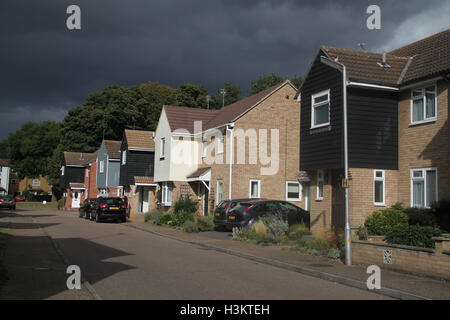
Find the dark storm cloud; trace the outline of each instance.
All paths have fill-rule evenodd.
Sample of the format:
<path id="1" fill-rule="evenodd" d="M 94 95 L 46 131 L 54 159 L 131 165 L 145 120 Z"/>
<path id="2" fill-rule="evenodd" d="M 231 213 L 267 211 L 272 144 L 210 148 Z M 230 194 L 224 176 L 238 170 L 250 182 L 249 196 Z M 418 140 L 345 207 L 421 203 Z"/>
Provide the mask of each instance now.
<path id="1" fill-rule="evenodd" d="M 263 74 L 274 73 L 287 76 L 304 75 L 319 45 L 324 44 L 357 49 L 358 42 L 367 42 L 367 49 L 377 51 L 391 49 L 448 27 L 449 5 L 444 1 L 365 1 L 340 1 L 250 0 L 199 0 L 161 1 L 125 0 L 111 1 L 74 0 L 2 0 L 0 4 L 1 67 L 0 88 L 0 140 L 9 132 L 18 129 L 23 121 L 61 120 L 69 108 L 81 104 L 89 93 L 109 84 L 135 85 L 147 81 L 157 81 L 174 86 L 184 82 L 200 83 L 213 93 L 226 81 L 234 82 L 246 93 L 250 81 Z M 378 4 L 382 9 L 382 30 L 372 32 L 366 28 L 366 7 L 371 4 Z M 82 12 L 82 31 L 70 31 L 66 29 L 66 8 L 71 4 L 80 5 Z"/>

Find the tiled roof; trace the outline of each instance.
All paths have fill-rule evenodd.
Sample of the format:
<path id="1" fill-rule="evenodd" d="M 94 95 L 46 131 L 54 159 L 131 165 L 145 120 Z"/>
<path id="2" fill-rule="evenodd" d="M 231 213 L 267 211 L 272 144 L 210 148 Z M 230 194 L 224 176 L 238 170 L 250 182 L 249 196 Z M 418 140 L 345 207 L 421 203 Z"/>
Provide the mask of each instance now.
<path id="1" fill-rule="evenodd" d="M 390 67 L 381 67 L 377 64 L 382 62 L 383 53 L 372 53 L 354 50 L 336 48 L 327 46 L 321 46 L 321 50 L 331 59 L 335 59 L 346 66 L 349 78 L 359 80 L 384 84 L 397 85 L 427 77 L 433 76 L 443 72 L 447 74 L 450 70 L 450 29 L 444 31 L 387 53 L 386 58 L 387 63 Z"/>
<path id="2" fill-rule="evenodd" d="M 163 106 L 172 132 L 179 129 L 184 129 L 193 135 L 194 131 L 194 121 L 202 121 L 202 131 L 204 128 L 205 124 L 211 120 L 218 112 L 218 110 L 213 110 L 194 108 L 189 107 L 171 106 Z"/>
<path id="3" fill-rule="evenodd" d="M 207 168 L 200 168 L 198 169 L 188 176 L 186 177 L 189 179 L 196 178 L 200 177 L 212 169 L 209 167 L 205 167 Z"/>
<path id="4" fill-rule="evenodd" d="M 242 115 L 250 110 L 266 97 L 272 93 L 286 85 L 291 85 L 289 81 L 287 81 L 271 87 L 253 95 L 244 98 L 219 110 L 211 110 L 173 106 L 164 106 L 171 130 L 173 131 L 177 129 L 185 129 L 190 133 L 194 133 L 194 121 L 202 121 L 202 131 L 218 127 L 234 121 L 238 119 Z"/>
<path id="5" fill-rule="evenodd" d="M 286 82 L 278 84 L 262 91 L 258 93 L 244 98 L 219 110 L 217 115 L 209 121 L 204 129 L 209 129 L 218 127 L 234 121 L 257 104 L 259 102 L 273 92 L 288 83 L 290 83 L 287 80 Z"/>
<path id="6" fill-rule="evenodd" d="M 154 149 L 155 145 L 153 138 L 153 131 L 130 130 L 129 130 L 125 129 L 125 135 L 129 149 L 130 148 L 150 149 Z"/>
<path id="7" fill-rule="evenodd" d="M 97 152 L 91 153 L 70 152 L 64 152 L 64 156 L 66 165 L 82 166 L 86 166 L 93 161 L 94 161 L 97 155 Z"/>
<path id="8" fill-rule="evenodd" d="M 450 70 L 450 29 L 444 31 L 392 51 L 389 53 L 398 56 L 408 56 L 413 58 L 413 61 L 406 74 L 403 82 L 407 82 L 416 79 L 434 75 L 440 72 Z"/>
<path id="9" fill-rule="evenodd" d="M 85 188 L 85 185 L 82 183 L 69 183 L 69 186 L 72 188 Z"/>
<path id="10" fill-rule="evenodd" d="M 354 50 L 336 48 L 327 46 L 322 46 L 321 48 L 328 56 L 328 57 L 345 65 L 347 70 L 348 77 L 355 80 L 363 80 L 386 84 L 397 85 L 401 79 L 402 73 L 408 65 L 409 57 L 400 57 L 389 54 L 386 55 L 386 62 L 391 67 L 381 67 L 377 64 L 382 62 L 382 53 L 372 53 Z"/>
<path id="11" fill-rule="evenodd" d="M 121 141 L 104 140 L 103 142 L 104 142 L 106 148 L 106 152 L 107 152 L 110 159 L 120 159 L 120 154 Z"/>
<path id="12" fill-rule="evenodd" d="M 10 165 L 8 159 L 0 159 L 0 166 L 9 167 Z"/>
<path id="13" fill-rule="evenodd" d="M 135 183 L 154 183 L 154 179 L 151 177 L 144 177 L 140 176 L 136 176 L 134 177 Z"/>

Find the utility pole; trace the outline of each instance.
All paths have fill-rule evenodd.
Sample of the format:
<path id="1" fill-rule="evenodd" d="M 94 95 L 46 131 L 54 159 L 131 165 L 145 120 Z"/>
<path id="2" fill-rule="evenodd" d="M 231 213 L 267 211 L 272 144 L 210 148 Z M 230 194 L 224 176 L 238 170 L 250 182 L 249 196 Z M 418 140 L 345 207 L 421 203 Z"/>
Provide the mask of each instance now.
<path id="1" fill-rule="evenodd" d="M 220 94 L 221 94 L 223 98 L 222 100 L 223 104 L 222 102 L 222 107 L 224 107 L 224 98 L 226 94 L 227 93 L 225 89 L 220 89 Z"/>

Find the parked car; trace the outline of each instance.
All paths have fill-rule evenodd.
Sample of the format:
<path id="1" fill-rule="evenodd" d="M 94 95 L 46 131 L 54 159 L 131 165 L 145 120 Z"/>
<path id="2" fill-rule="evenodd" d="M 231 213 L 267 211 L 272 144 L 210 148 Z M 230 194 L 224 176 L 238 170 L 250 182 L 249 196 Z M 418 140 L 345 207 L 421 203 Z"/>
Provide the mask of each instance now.
<path id="1" fill-rule="evenodd" d="M 7 195 L 9 196 L 0 196 L 0 208 L 6 208 L 12 210 L 16 210 L 16 203 L 14 198 L 15 197 Z"/>
<path id="2" fill-rule="evenodd" d="M 124 202 L 122 198 L 118 197 L 99 197 L 92 207 L 90 211 L 91 215 L 90 214 L 91 220 L 95 220 L 97 222 L 106 221 L 110 221 L 112 220 L 122 222 L 126 222 L 127 218 L 127 207 Z"/>
<path id="3" fill-rule="evenodd" d="M 81 218 L 90 219 L 91 217 L 91 211 L 93 207 L 93 206 L 97 200 L 97 198 L 88 198 L 90 199 L 86 199 L 80 206 L 79 211 L 79 217 Z"/>
<path id="4" fill-rule="evenodd" d="M 214 215 L 214 224 L 219 228 L 224 228 L 228 230 L 232 230 L 228 227 L 227 223 L 228 217 L 228 213 L 238 205 L 239 203 L 253 200 L 257 200 L 255 199 L 245 198 L 246 199 L 241 199 L 225 200 L 221 201 L 217 207 L 215 208 Z M 256 199 L 258 200 L 263 200 L 261 199 Z"/>
<path id="5" fill-rule="evenodd" d="M 22 202 L 26 201 L 26 200 L 25 196 L 21 195 L 17 195 L 15 198 L 15 202 Z"/>
<path id="6" fill-rule="evenodd" d="M 240 203 L 228 213 L 226 225 L 228 228 L 239 227 L 249 227 L 259 219 L 264 216 L 274 215 L 279 216 L 283 219 L 288 222 L 289 226 L 304 223 L 310 228 L 310 217 L 309 212 L 286 201 L 270 200 L 252 200 L 250 201 L 245 201 Z"/>

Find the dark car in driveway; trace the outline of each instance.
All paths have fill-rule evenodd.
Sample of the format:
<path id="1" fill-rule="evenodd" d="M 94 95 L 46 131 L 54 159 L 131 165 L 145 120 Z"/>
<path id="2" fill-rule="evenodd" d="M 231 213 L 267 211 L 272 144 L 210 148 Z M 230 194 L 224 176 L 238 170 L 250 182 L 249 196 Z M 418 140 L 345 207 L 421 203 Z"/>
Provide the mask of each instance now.
<path id="1" fill-rule="evenodd" d="M 289 226 L 303 223 L 309 227 L 310 227 L 310 217 L 309 212 L 286 201 L 270 200 L 251 200 L 239 203 L 237 206 L 228 212 L 228 215 L 226 225 L 228 228 L 239 227 L 249 227 L 261 217 L 273 215 L 281 217 L 284 220 L 288 222 Z"/>
<path id="2" fill-rule="evenodd" d="M 79 216 L 80 218 L 91 219 L 91 211 L 93 208 L 97 200 L 97 198 L 88 198 L 90 199 L 86 199 L 80 206 L 79 211 Z"/>
<path id="3" fill-rule="evenodd" d="M 254 200 L 262 200 L 260 199 L 256 199 L 244 198 L 242 199 L 224 200 L 220 202 L 218 206 L 215 208 L 214 215 L 214 222 L 215 226 L 219 228 L 223 228 L 229 230 L 231 229 L 227 224 L 228 217 L 228 213 L 238 205 L 240 204 L 238 203 Z"/>
<path id="4" fill-rule="evenodd" d="M 106 221 L 113 221 L 126 222 L 127 218 L 127 207 L 122 198 L 118 197 L 101 197 L 97 199 L 90 212 L 91 212 L 91 218 L 97 222 Z"/>
<path id="5" fill-rule="evenodd" d="M 16 210 L 16 203 L 14 197 L 10 196 L 0 196 L 0 208 L 6 208 L 12 210 Z"/>

